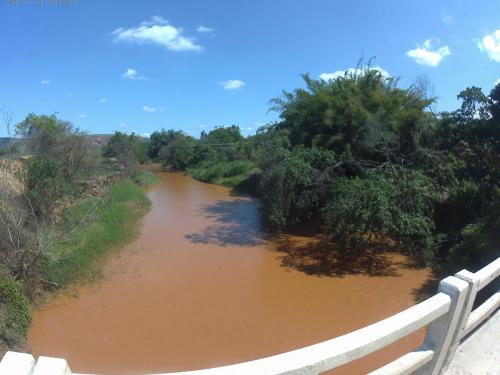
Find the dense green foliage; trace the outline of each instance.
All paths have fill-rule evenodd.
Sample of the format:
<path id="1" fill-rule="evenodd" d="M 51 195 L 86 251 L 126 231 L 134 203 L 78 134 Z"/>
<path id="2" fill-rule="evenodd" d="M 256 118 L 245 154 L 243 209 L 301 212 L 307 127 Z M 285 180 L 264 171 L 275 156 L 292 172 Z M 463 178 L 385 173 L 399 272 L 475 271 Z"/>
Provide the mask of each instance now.
<path id="1" fill-rule="evenodd" d="M 18 342 L 23 340 L 26 331 L 30 322 L 30 316 L 29 301 L 22 292 L 22 287 L 21 283 L 10 278 L 0 275 L 0 340 L 2 343 L 0 347 L 4 345 L 8 347 L 15 346 Z"/>
<path id="2" fill-rule="evenodd" d="M 341 248 L 363 249 L 367 246 L 374 248 L 381 245 L 385 248 L 391 245 L 390 239 L 403 246 L 416 258 L 429 261 L 433 259 L 433 244 L 435 227 L 432 219 L 433 207 L 432 203 L 436 197 L 436 192 L 433 182 L 420 171 L 399 169 L 395 170 L 381 170 L 369 171 L 365 177 L 341 178 L 335 179 L 329 191 L 329 202 L 323 210 L 325 223 L 325 231 L 334 239 Z"/>
<path id="3" fill-rule="evenodd" d="M 138 163 L 144 163 L 147 159 L 147 155 L 146 151 L 147 145 L 143 139 L 133 133 L 129 135 L 119 132 L 115 132 L 113 136 L 109 140 L 103 151 L 103 155 L 107 158 L 114 158 L 126 171 L 130 172 L 136 169 Z"/>
<path id="4" fill-rule="evenodd" d="M 276 231 L 291 230 L 311 224 L 339 249 L 354 256 L 367 248 L 381 250 L 401 249 L 422 263 L 434 265 L 440 268 L 478 267 L 500 254 L 497 246 L 500 226 L 498 218 L 500 179 L 500 84 L 487 96 L 474 86 L 458 94 L 462 107 L 451 113 L 435 114 L 431 109 L 434 99 L 428 97 L 425 85 L 421 82 L 407 89 L 398 88 L 398 80 L 385 76 L 368 66 L 332 80 L 314 80 L 304 74 L 305 86 L 271 101 L 273 110 L 279 111 L 280 120 L 259 129 L 256 135 L 245 138 L 241 136 L 237 127 L 218 128 L 196 139 L 179 132 L 169 131 L 156 132 L 151 138 L 150 155 L 177 169 L 185 169 L 194 177 L 206 182 L 227 183 L 226 177 L 237 173 L 237 184 L 249 186 L 261 197 L 261 210 L 268 229 Z"/>
<path id="5" fill-rule="evenodd" d="M 246 157 L 248 150 L 248 140 L 241 135 L 240 130 L 236 125 L 228 127 L 219 127 L 207 133 L 203 132 L 199 140 L 180 131 L 168 130 L 154 132 L 151 136 L 148 155 L 152 158 L 159 160 L 167 167 L 176 170 L 185 170 L 194 177 L 202 181 L 216 183 L 234 187 L 249 177 L 251 171 L 255 168 L 255 164 Z"/>
<path id="6" fill-rule="evenodd" d="M 46 216 L 51 215 L 59 200 L 66 196 L 74 195 L 77 190 L 76 180 L 88 177 L 93 165 L 94 160 L 90 157 L 89 146 L 84 133 L 73 127 L 71 123 L 57 119 L 54 115 L 50 116 L 30 114 L 20 123 L 16 127 L 18 133 L 24 140 L 31 157 L 26 164 L 24 179 L 27 189 L 27 196 L 36 213 Z"/>

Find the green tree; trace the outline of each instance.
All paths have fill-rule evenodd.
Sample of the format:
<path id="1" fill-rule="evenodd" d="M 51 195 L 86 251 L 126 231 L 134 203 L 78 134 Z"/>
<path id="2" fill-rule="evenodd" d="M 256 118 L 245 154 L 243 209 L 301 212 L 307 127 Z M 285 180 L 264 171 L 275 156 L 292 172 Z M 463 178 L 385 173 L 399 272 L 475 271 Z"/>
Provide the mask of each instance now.
<path id="1" fill-rule="evenodd" d="M 115 132 L 106 145 L 103 150 L 103 155 L 109 158 L 111 157 L 116 158 L 117 162 L 121 165 L 128 171 L 132 171 L 136 169 L 138 163 L 144 163 L 147 159 L 146 148 L 147 150 L 147 144 L 138 136 L 133 133 L 129 135 L 121 132 Z"/>
<path id="2" fill-rule="evenodd" d="M 303 76 L 306 87 L 297 89 L 290 93 L 284 92 L 284 98 L 272 99 L 273 109 L 279 112 L 282 120 L 276 127 L 288 130 L 292 145 L 315 146 L 332 150 L 339 154 L 351 155 L 356 160 L 365 160 L 369 162 L 384 162 L 401 163 L 411 158 L 424 140 L 432 118 L 423 110 L 432 103 L 432 99 L 423 99 L 419 90 L 412 88 L 405 90 L 397 88 L 397 79 L 385 77 L 380 71 L 372 69 L 368 66 L 358 72 L 348 73 L 333 80 L 313 80 L 307 74 Z"/>
<path id="3" fill-rule="evenodd" d="M 402 246 L 415 258 L 425 262 L 431 262 L 434 257 L 435 246 L 434 233 L 433 211 L 437 192 L 433 181 L 418 170 L 392 169 L 387 168 L 370 171 L 365 177 L 337 178 L 331 185 L 329 195 L 329 202 L 323 209 L 326 234 L 345 250 L 361 250 L 369 247 L 384 250 L 390 249 L 397 245 Z"/>
<path id="4" fill-rule="evenodd" d="M 159 153 L 160 160 L 166 165 L 174 169 L 183 170 L 194 163 L 196 160 L 196 151 L 197 141 L 193 137 L 189 136 L 182 132 L 172 132 L 168 143 L 162 146 Z"/>
<path id="5" fill-rule="evenodd" d="M 26 145 L 27 151 L 31 154 L 26 164 L 24 179 L 30 204 L 37 214 L 42 214 L 46 216 L 50 216 L 62 197 L 69 195 L 74 195 L 78 193 L 77 181 L 87 177 L 91 171 L 95 161 L 90 155 L 89 149 L 90 145 L 84 133 L 70 123 L 59 119 L 55 115 L 50 116 L 29 114 L 26 118 L 16 126 L 17 134 L 21 136 Z"/>

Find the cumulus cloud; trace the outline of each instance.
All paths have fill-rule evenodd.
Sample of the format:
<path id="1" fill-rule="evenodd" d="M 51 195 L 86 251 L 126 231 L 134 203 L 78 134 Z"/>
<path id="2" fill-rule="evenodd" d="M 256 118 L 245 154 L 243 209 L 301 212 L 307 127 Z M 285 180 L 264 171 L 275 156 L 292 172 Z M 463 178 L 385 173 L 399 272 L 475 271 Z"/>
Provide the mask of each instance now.
<path id="1" fill-rule="evenodd" d="M 149 20 L 142 22 L 139 26 L 130 28 L 121 28 L 115 29 L 112 33 L 114 42 L 125 42 L 134 43 L 139 45 L 148 44 L 153 44 L 161 46 L 171 51 L 199 51 L 203 48 L 195 42 L 195 38 L 183 36 L 183 29 L 170 25 L 167 20 L 159 16 L 154 16 Z"/>
<path id="2" fill-rule="evenodd" d="M 155 112 L 159 111 L 163 112 L 164 110 L 164 108 L 163 107 L 159 108 L 154 107 L 145 105 L 142 107 L 143 111 L 148 112 Z"/>
<path id="3" fill-rule="evenodd" d="M 209 27 L 206 27 L 202 25 L 198 26 L 197 29 L 196 29 L 198 33 L 213 33 L 214 31 L 214 29 Z"/>
<path id="4" fill-rule="evenodd" d="M 444 24 L 448 24 L 452 22 L 453 20 L 453 19 L 452 15 L 446 12 L 442 12 L 442 21 Z"/>
<path id="5" fill-rule="evenodd" d="M 85 118 L 88 116 L 85 114 L 79 114 L 78 117 L 81 118 Z"/>
<path id="6" fill-rule="evenodd" d="M 498 29 L 491 34 L 488 34 L 483 37 L 481 41 L 478 42 L 478 46 L 480 50 L 486 52 L 489 58 L 496 62 L 500 62 L 500 29 Z"/>
<path id="7" fill-rule="evenodd" d="M 417 45 L 417 48 L 407 51 L 406 55 L 414 59 L 416 63 L 429 66 L 434 67 L 438 66 L 444 57 L 451 55 L 451 49 L 447 46 L 443 46 L 436 50 L 432 50 L 432 44 L 431 39 L 427 39 L 422 45 Z"/>
<path id="8" fill-rule="evenodd" d="M 104 104 L 105 102 L 106 104 L 108 100 L 105 98 L 101 98 L 100 100 L 99 98 L 99 102 Z"/>
<path id="9" fill-rule="evenodd" d="M 52 82 L 49 80 L 43 80 L 39 82 L 41 83 L 41 84 L 46 86 L 51 85 Z"/>
<path id="10" fill-rule="evenodd" d="M 234 90 L 239 89 L 246 85 L 247 84 L 243 81 L 239 80 L 229 80 L 225 81 L 220 81 L 219 84 L 226 90 Z"/>
<path id="11" fill-rule="evenodd" d="M 118 126 L 124 128 L 128 127 L 129 126 L 125 123 L 119 123 Z"/>
<path id="12" fill-rule="evenodd" d="M 150 133 L 146 132 L 142 133 L 142 136 L 145 137 L 149 138 L 150 137 Z"/>
<path id="13" fill-rule="evenodd" d="M 350 75 L 358 75 L 363 73 L 364 69 L 362 68 L 348 68 L 350 69 L 336 71 L 332 73 L 323 73 L 319 75 L 319 78 L 325 81 L 334 80 L 339 77 L 341 77 L 345 75 L 345 74 Z M 368 69 L 373 70 L 380 72 L 383 77 L 388 78 L 390 77 L 390 75 L 387 71 L 382 68 L 378 66 L 374 67 L 371 67 Z"/>
<path id="14" fill-rule="evenodd" d="M 496 80 L 494 85 L 496 88 L 496 85 L 500 84 L 500 78 Z"/>
<path id="15" fill-rule="evenodd" d="M 133 80 L 141 80 L 145 79 L 143 76 L 139 75 L 139 73 L 134 69 L 129 68 L 120 76 L 123 78 Z"/>

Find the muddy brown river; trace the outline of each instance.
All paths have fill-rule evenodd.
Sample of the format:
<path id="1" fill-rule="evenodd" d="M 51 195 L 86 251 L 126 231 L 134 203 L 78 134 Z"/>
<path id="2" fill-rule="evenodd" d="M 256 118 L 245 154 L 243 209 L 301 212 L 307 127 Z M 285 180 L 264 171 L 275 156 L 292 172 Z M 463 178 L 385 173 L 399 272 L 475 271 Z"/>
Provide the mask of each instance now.
<path id="1" fill-rule="evenodd" d="M 429 270 L 413 268 L 407 258 L 394 254 L 352 262 L 338 261 L 318 256 L 307 237 L 286 237 L 279 239 L 267 239 L 262 232 L 257 199 L 233 194 L 225 187 L 201 183 L 179 173 L 159 173 L 160 183 L 147 191 L 153 206 L 141 221 L 136 240 L 109 257 L 104 266 L 104 276 L 96 284 L 78 287 L 74 296 L 61 293 L 35 312 L 27 339 L 33 354 L 66 358 L 74 372 L 109 374 L 133 374 L 188 370 L 218 366 L 265 357 L 319 342 L 354 330 L 389 316 L 415 303 L 415 294 L 429 278 Z M 423 332 L 417 333 L 367 357 L 331 372 L 335 374 L 362 373 L 376 368 L 420 344 Z"/>

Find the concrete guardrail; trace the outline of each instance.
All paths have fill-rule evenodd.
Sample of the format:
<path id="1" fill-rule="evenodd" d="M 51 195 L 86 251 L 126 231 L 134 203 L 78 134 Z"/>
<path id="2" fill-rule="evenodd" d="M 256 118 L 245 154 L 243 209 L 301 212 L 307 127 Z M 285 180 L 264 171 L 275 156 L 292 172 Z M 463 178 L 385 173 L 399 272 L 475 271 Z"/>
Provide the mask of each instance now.
<path id="1" fill-rule="evenodd" d="M 406 374 L 440 374 L 446 370 L 461 340 L 473 333 L 476 328 L 500 307 L 500 291 L 496 292 L 477 308 L 472 310 L 478 292 L 500 276 L 500 257 L 488 265 L 475 273 L 463 270 L 452 276 L 447 277 L 440 282 L 437 294 L 422 302 L 388 318 L 350 333 L 313 345 L 270 357 L 222 367 L 192 371 L 163 374 L 156 375 L 204 375 L 259 374 L 273 375 L 284 374 L 317 374 L 337 367 L 363 357 L 392 343 L 428 325 L 427 333 L 423 343 L 420 347 L 373 372 L 369 375 Z M 37 362 L 31 354 L 7 352 L 0 363 L 0 375 L 85 375 L 72 373 L 66 359 L 46 357 L 39 357 Z"/>

